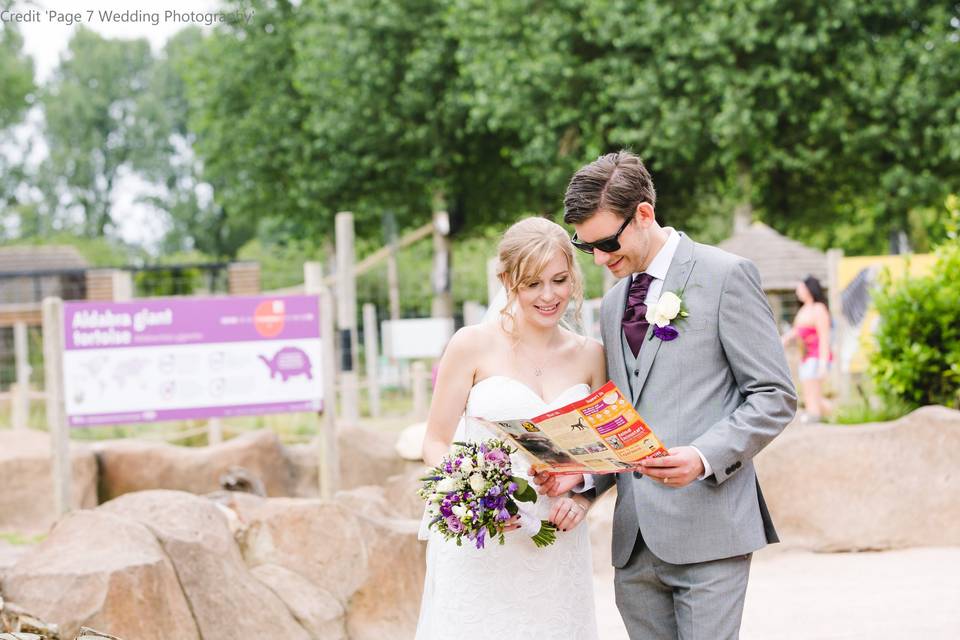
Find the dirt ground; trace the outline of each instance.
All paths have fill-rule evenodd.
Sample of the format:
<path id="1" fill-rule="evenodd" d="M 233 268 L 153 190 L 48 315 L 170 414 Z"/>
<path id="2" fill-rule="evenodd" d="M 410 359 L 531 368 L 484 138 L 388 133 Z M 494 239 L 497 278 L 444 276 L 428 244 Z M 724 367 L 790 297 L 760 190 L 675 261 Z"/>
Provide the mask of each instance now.
<path id="1" fill-rule="evenodd" d="M 821 554 L 781 548 L 775 545 L 755 554 L 747 595 L 741 636 L 742 640 L 899 640 L 907 639 L 954 640 L 960 638 L 960 547 L 920 548 L 886 552 Z M 599 569 L 595 580 L 600 636 L 603 640 L 627 640 L 628 636 L 618 615 L 613 594 L 612 573 Z"/>

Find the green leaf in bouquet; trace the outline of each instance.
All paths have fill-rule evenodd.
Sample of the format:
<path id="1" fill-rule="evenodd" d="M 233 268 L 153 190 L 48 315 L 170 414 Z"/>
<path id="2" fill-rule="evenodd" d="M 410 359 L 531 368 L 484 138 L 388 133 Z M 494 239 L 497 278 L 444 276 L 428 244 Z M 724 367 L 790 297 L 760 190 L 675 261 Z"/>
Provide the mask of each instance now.
<path id="1" fill-rule="evenodd" d="M 507 511 L 511 516 L 515 516 L 518 512 L 518 508 L 517 504 L 513 501 L 508 501 L 506 507 Z"/>
<path id="2" fill-rule="evenodd" d="M 534 488 L 524 479 L 516 477 L 512 477 L 511 480 L 516 483 L 518 487 L 513 496 L 514 500 L 522 502 L 535 502 L 537 499 L 537 494 Z"/>

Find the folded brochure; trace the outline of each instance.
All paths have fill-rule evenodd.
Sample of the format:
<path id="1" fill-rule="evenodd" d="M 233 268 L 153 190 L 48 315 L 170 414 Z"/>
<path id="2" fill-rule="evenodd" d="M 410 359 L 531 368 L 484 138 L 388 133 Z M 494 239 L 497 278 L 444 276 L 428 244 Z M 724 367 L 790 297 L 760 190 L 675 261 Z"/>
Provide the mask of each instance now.
<path id="1" fill-rule="evenodd" d="M 480 417 L 468 417 L 467 419 L 477 420 L 515 446 L 529 457 L 534 472 L 547 471 L 560 474 L 585 473 L 595 474 L 616 473 L 634 469 L 642 458 L 666 456 L 667 452 L 662 443 L 640 416 L 632 404 L 611 380 L 585 397 L 558 409 L 530 418 L 491 421 Z"/>

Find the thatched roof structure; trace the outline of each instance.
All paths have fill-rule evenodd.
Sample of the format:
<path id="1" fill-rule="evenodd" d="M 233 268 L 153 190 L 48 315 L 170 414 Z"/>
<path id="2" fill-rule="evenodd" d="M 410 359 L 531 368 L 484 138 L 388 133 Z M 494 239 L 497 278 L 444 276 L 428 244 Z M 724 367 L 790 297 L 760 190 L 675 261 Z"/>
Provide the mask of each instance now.
<path id="1" fill-rule="evenodd" d="M 792 291 L 800 280 L 809 275 L 816 277 L 826 288 L 827 284 L 827 261 L 826 254 L 820 251 L 806 246 L 779 233 L 761 222 L 754 222 L 718 245 L 722 249 L 749 259 L 755 263 L 760 273 L 763 289 L 767 291 Z"/>

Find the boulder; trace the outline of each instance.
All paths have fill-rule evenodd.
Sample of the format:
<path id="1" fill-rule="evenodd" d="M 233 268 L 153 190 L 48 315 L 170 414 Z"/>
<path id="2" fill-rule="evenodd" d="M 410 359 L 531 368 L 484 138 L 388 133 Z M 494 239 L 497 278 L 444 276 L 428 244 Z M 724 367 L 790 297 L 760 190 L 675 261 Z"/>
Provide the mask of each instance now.
<path id="1" fill-rule="evenodd" d="M 823 551 L 882 550 L 926 545 L 953 546 L 960 544 L 960 475 L 956 470 L 960 454 L 960 412 L 942 407 L 923 407 L 896 421 L 850 426 L 793 424 L 755 458 L 763 493 L 783 543 Z"/>
<path id="2" fill-rule="evenodd" d="M 267 586 L 284 602 L 300 625 L 310 633 L 312 638 L 327 640 L 348 640 L 345 625 L 345 609 L 339 600 L 329 591 L 322 586 L 313 584 L 301 575 L 278 565 L 264 564 L 253 567 L 250 573 Z"/>
<path id="3" fill-rule="evenodd" d="M 0 493 L 0 531 L 4 529 L 35 533 L 47 531 L 57 519 L 55 512 L 50 439 L 48 433 L 31 430 L 0 430 L 0 461 L 3 489 Z M 92 451 L 84 444 L 72 442 L 70 448 L 72 483 L 71 502 L 73 509 L 83 509 L 97 506 L 97 465 Z"/>
<path id="4" fill-rule="evenodd" d="M 294 618 L 291 612 L 278 596 L 248 571 L 227 522 L 219 507 L 206 498 L 175 491 L 148 491 L 123 495 L 101 506 L 99 510 L 144 524 L 152 531 L 176 570 L 183 593 L 189 602 L 198 629 L 203 640 L 229 640 L 261 637 L 308 640 L 310 635 Z M 313 550 L 305 546 L 303 555 L 308 556 Z"/>
<path id="5" fill-rule="evenodd" d="M 102 629 L 113 635 L 141 640 L 199 639 L 200 635 L 180 586 L 174 567 L 149 529 L 141 524 L 102 510 L 86 510 L 71 513 L 62 519 L 43 542 L 28 551 L 4 576 L 0 587 L 6 599 L 45 621 L 57 623 L 64 638 L 73 638 L 83 624 Z"/>
<path id="6" fill-rule="evenodd" d="M 417 493 L 422 484 L 421 478 L 426 474 L 426 467 L 421 464 L 407 469 L 405 472 L 392 476 L 383 484 L 385 500 L 391 511 L 398 517 L 420 520 L 424 512 L 424 502 Z"/>
<path id="7" fill-rule="evenodd" d="M 263 499 L 244 494 L 237 494 L 232 505 L 245 528 L 240 537 L 240 548 L 247 566 L 274 565 L 300 575 L 310 583 L 327 589 L 340 604 L 345 605 L 354 592 L 367 580 L 368 553 L 360 524 L 352 512 L 338 503 L 316 499 L 297 499 L 285 498 Z"/>
<path id="8" fill-rule="evenodd" d="M 387 478 L 405 471 L 408 463 L 397 455 L 395 448 L 396 434 L 359 427 L 346 427 L 341 429 L 338 435 L 338 444 L 340 456 L 341 480 L 340 489 L 345 490 L 367 485 L 379 485 L 384 483 Z"/>
<path id="9" fill-rule="evenodd" d="M 425 545 L 417 539 L 419 519 L 396 517 L 393 506 L 388 504 L 383 488 L 367 486 L 337 495 L 337 502 L 348 506 L 350 512 L 356 515 L 362 529 L 361 537 L 365 544 L 367 555 L 366 579 L 350 599 L 347 609 L 347 630 L 351 640 L 376 640 L 386 637 L 408 638 L 414 636 L 418 618 L 425 574 Z"/>
<path id="10" fill-rule="evenodd" d="M 318 438 L 314 438 L 311 442 L 301 444 L 285 445 L 284 450 L 291 476 L 292 497 L 311 498 L 319 498 L 319 479 L 318 464 L 320 451 Z"/>
<path id="11" fill-rule="evenodd" d="M 204 447 L 184 447 L 140 440 L 105 441 L 94 446 L 100 467 L 100 497 L 103 502 L 131 492 L 158 489 L 178 490 L 196 494 L 205 494 L 220 489 L 220 479 L 234 467 L 242 468 L 261 481 L 268 496 L 290 496 L 292 489 L 292 480 L 283 446 L 275 433 L 269 430 L 260 430 L 236 437 L 222 444 Z"/>

